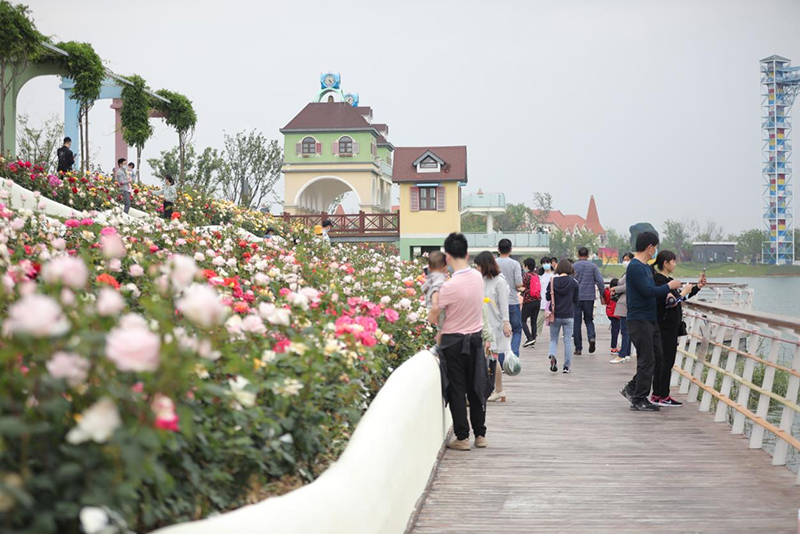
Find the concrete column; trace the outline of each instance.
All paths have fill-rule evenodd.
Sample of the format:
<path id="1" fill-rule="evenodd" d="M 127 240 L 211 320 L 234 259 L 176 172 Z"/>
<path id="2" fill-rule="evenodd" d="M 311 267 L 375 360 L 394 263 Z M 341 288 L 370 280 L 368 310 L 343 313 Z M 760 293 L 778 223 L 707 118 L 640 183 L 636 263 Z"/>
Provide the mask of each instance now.
<path id="1" fill-rule="evenodd" d="M 79 125 L 78 126 L 79 107 L 78 102 L 72 98 L 72 90 L 74 83 L 72 79 L 65 77 L 59 86 L 64 92 L 64 136 L 72 138 L 72 143 L 71 148 L 74 153 L 76 165 L 79 169 L 80 153 L 81 151 Z"/>
<path id="2" fill-rule="evenodd" d="M 111 109 L 115 110 L 115 150 L 114 167 L 118 159 L 123 158 L 128 159 L 128 147 L 124 140 L 121 119 L 122 100 L 116 98 L 112 100 Z"/>
<path id="3" fill-rule="evenodd" d="M 487 233 L 493 233 L 493 214 L 491 213 L 487 213 Z"/>

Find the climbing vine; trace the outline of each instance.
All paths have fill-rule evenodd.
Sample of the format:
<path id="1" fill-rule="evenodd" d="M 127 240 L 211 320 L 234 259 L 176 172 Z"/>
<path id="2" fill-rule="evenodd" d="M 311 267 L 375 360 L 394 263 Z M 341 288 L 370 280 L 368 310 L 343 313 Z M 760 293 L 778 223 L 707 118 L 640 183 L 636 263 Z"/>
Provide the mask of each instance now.
<path id="1" fill-rule="evenodd" d="M 180 183 L 183 183 L 185 179 L 185 153 L 186 145 L 193 131 L 197 121 L 197 117 L 190 100 L 184 95 L 164 89 L 161 89 L 155 93 L 169 101 L 168 103 L 158 99 L 153 99 L 153 104 L 155 108 L 164 114 L 166 123 L 177 131 L 179 139 Z"/>
<path id="2" fill-rule="evenodd" d="M 130 84 L 124 84 L 122 91 L 122 100 L 121 119 L 123 131 L 123 138 L 128 145 L 136 147 L 137 151 L 137 160 L 136 165 L 137 181 L 141 180 L 140 173 L 141 155 L 142 149 L 153 133 L 153 128 L 150 122 L 151 98 L 148 94 L 145 80 L 136 74 L 126 77 Z"/>

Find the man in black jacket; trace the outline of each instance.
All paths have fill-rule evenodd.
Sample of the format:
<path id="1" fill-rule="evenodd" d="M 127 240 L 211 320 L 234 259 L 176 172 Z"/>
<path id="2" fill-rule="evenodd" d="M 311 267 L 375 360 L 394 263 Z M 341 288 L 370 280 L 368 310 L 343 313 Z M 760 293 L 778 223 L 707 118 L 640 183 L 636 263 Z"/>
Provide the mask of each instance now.
<path id="1" fill-rule="evenodd" d="M 70 150 L 71 142 L 71 137 L 65 137 L 63 146 L 57 150 L 57 160 L 58 158 L 57 171 L 60 173 L 67 173 L 71 171 L 74 164 L 74 153 Z"/>

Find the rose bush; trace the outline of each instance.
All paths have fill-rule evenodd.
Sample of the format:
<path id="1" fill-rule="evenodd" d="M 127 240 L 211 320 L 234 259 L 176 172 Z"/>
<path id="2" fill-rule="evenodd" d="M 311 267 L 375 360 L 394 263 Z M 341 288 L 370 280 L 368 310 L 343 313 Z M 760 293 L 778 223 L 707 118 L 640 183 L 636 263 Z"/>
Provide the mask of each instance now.
<path id="1" fill-rule="evenodd" d="M 280 228 L 280 233 L 293 238 L 254 242 L 238 237 L 235 226 L 203 231 L 182 217 L 168 222 L 155 218 L 127 223 L 113 213 L 100 224 L 96 213 L 83 220 L 58 221 L 28 210 L 14 211 L 0 203 L 0 462 L 0 523 L 4 532 L 78 532 L 95 524 L 141 531 L 234 508 L 293 488 L 318 476 L 343 448 L 356 423 L 393 368 L 432 340 L 433 331 L 418 320 L 425 314 L 419 291 L 419 267 L 378 251 L 356 246 L 326 246 L 303 228 Z M 86 210 L 104 206 L 108 198 L 95 179 L 87 177 L 85 201 L 94 197 Z"/>

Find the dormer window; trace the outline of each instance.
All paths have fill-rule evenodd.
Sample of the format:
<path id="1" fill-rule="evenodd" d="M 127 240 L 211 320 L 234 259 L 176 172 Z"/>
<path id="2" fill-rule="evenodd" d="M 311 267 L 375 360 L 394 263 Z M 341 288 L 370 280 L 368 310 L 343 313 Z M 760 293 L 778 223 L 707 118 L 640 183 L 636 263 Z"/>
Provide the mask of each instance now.
<path id="1" fill-rule="evenodd" d="M 417 173 L 439 173 L 444 165 L 444 161 L 428 150 L 413 162 Z"/>
<path id="2" fill-rule="evenodd" d="M 420 162 L 419 167 L 421 169 L 434 169 L 439 170 L 439 163 L 435 160 L 432 157 L 428 156 Z"/>

